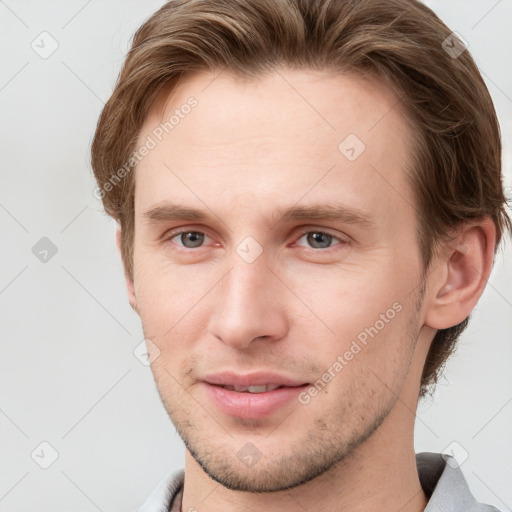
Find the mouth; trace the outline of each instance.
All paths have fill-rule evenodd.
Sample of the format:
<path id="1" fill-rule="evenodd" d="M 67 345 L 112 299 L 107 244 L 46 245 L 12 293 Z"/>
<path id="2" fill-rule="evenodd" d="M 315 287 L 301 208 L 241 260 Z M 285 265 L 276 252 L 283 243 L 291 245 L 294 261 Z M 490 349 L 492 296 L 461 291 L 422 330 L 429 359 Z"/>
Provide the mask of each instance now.
<path id="1" fill-rule="evenodd" d="M 242 392 L 255 393 L 257 394 L 275 390 L 285 386 L 280 385 L 269 384 L 265 385 L 242 386 L 228 385 L 219 386 L 230 391 Z"/>
<path id="2" fill-rule="evenodd" d="M 205 377 L 202 383 L 209 399 L 216 408 L 228 416 L 249 419 L 261 419 L 272 415 L 293 403 L 293 399 L 310 384 L 299 380 L 276 374 L 262 373 L 257 373 L 242 375 L 231 373 L 223 373 Z"/>

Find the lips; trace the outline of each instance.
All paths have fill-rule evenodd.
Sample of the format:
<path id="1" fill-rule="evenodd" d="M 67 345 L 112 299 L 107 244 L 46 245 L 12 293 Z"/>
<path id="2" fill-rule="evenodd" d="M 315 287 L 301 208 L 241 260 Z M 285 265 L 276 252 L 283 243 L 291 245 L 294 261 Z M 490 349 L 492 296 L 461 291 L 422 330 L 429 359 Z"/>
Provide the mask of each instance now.
<path id="1" fill-rule="evenodd" d="M 260 419 L 272 415 L 289 404 L 309 384 L 299 380 L 275 373 L 261 372 L 243 375 L 227 372 L 206 376 L 202 384 L 209 399 L 220 411 L 230 416 L 248 419 Z"/>

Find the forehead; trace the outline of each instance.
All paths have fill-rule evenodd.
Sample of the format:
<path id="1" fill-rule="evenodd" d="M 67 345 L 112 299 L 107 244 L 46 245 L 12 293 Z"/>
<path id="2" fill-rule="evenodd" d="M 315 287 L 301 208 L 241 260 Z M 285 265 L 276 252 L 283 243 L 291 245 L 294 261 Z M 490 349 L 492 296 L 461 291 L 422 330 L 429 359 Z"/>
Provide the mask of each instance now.
<path id="1" fill-rule="evenodd" d="M 414 213 L 414 198 L 407 178 L 412 146 L 412 132 L 399 99 L 389 87 L 376 81 L 348 75 L 306 70 L 279 69 L 254 81 L 223 73 L 199 73 L 182 79 L 173 90 L 160 94 L 144 124 L 139 137 L 139 147 L 150 138 L 155 144 L 138 165 L 136 171 L 136 214 L 152 205 L 166 201 L 191 204 L 204 210 L 208 203 L 247 215 L 265 214 L 298 203 L 334 202 L 365 209 L 376 217 Z M 258 205 L 249 212 L 247 204 Z"/>

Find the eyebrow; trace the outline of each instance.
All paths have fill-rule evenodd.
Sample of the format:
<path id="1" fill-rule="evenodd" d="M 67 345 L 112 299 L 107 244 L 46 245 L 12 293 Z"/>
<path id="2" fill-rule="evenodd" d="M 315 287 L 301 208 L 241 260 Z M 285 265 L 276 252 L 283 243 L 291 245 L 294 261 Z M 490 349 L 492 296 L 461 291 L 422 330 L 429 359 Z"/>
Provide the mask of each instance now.
<path id="1" fill-rule="evenodd" d="M 284 208 L 278 207 L 270 218 L 272 227 L 281 222 L 282 223 L 296 221 L 340 221 L 345 223 L 362 225 L 368 227 L 376 226 L 375 220 L 366 212 L 357 208 L 349 207 L 335 203 L 326 203 L 328 204 L 304 206 L 293 206 Z M 144 212 L 144 216 L 148 221 L 157 223 L 166 221 L 183 220 L 194 222 L 199 222 L 211 220 L 212 216 L 205 211 L 194 208 L 189 208 L 179 204 L 165 201 L 152 206 Z"/>

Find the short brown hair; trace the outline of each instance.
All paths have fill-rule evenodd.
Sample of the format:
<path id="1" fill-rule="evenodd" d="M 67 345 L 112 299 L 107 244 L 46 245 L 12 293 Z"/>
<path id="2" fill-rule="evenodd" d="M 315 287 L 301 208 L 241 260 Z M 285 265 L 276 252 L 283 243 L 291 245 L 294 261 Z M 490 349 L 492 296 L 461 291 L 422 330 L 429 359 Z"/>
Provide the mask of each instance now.
<path id="1" fill-rule="evenodd" d="M 467 50 L 456 57 L 446 50 L 455 45 L 450 29 L 427 7 L 415 0 L 175 0 L 165 4 L 138 29 L 112 95 L 102 111 L 92 145 L 92 165 L 106 212 L 120 222 L 122 255 L 127 275 L 133 277 L 134 208 L 135 176 L 126 165 L 134 150 L 139 132 L 157 95 L 184 75 L 203 70 L 218 71 L 227 70 L 240 76 L 254 78 L 271 71 L 276 66 L 355 73 L 385 80 L 399 95 L 414 129 L 415 146 L 410 177 L 418 205 L 418 241 L 426 272 L 439 241 L 452 229 L 471 219 L 491 218 L 497 230 L 497 247 L 505 229 L 511 229 L 501 182 L 501 146 L 499 125 L 491 98 L 477 67 Z M 468 322 L 468 317 L 461 324 L 436 332 L 426 361 L 421 381 L 420 397 L 437 381 L 438 375 Z"/>

